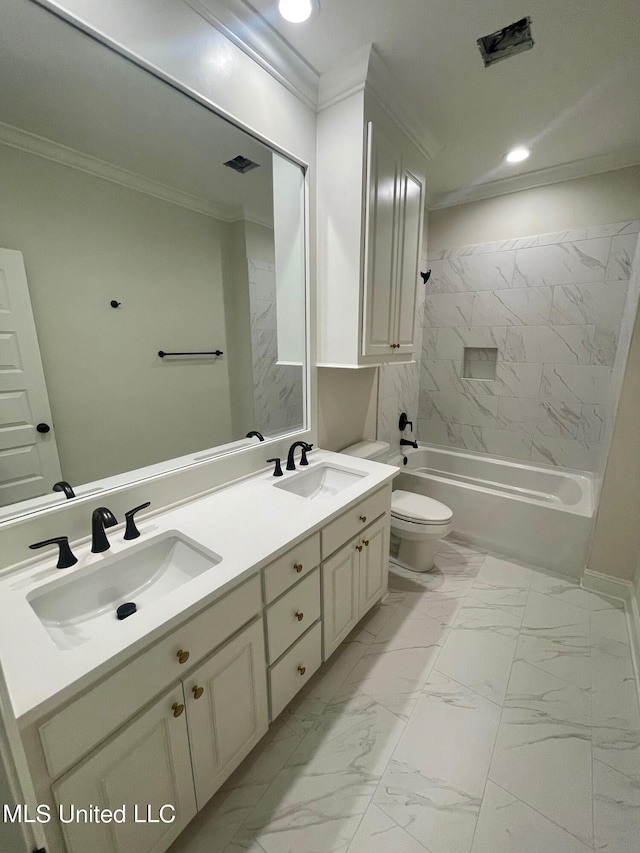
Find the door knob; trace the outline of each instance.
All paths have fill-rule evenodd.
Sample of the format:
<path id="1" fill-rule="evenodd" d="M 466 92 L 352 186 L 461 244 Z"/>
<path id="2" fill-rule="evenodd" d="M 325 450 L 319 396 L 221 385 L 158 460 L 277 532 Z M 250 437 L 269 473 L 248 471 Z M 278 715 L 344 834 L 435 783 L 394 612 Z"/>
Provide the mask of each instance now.
<path id="1" fill-rule="evenodd" d="M 41 433 L 45 434 L 49 432 L 51 428 L 49 424 L 42 422 L 37 424 L 36 429 L 39 433 Z"/>

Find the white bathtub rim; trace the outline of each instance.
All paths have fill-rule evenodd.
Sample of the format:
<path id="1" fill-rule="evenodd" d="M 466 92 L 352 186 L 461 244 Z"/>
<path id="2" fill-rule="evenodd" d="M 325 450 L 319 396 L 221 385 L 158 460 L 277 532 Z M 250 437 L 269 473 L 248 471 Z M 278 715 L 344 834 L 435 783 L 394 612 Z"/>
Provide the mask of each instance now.
<path id="1" fill-rule="evenodd" d="M 482 493 L 493 493 L 518 502 L 534 505 L 555 511 L 564 512 L 583 517 L 593 518 L 595 512 L 593 474 L 588 472 L 545 465 L 533 465 L 487 454 L 468 452 L 445 446 L 418 442 L 418 449 L 408 448 L 406 454 L 399 454 L 390 458 L 390 464 L 396 465 L 401 472 L 431 479 L 435 482 L 456 484 L 458 487 Z M 578 477 L 584 481 L 578 483 L 582 493 L 581 499 L 575 504 L 567 504 L 552 500 L 539 500 L 530 496 L 520 495 L 508 490 L 514 487 L 505 484 L 502 494 L 499 488 L 493 489 L 456 479 L 457 475 L 448 477 L 446 471 L 441 474 L 423 472 L 417 469 L 413 469 L 402 464 L 402 457 L 406 455 L 408 459 L 420 451 L 427 451 L 433 449 L 453 456 L 513 467 L 525 472 L 530 471 L 544 473 L 551 473 L 559 477 L 564 475 L 574 480 Z"/>

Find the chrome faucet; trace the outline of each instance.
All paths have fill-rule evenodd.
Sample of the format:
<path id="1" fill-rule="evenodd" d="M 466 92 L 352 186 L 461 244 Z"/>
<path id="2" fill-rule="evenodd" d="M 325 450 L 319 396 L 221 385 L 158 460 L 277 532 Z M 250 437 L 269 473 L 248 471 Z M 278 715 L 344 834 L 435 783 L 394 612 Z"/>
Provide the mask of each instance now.
<path id="1" fill-rule="evenodd" d="M 300 463 L 301 466 L 305 466 L 309 464 L 306 455 L 306 453 L 312 449 L 313 445 L 303 441 L 297 441 L 293 443 L 289 449 L 287 457 L 286 470 L 291 471 L 296 470 L 294 459 L 294 452 L 297 447 L 302 447 L 302 453 Z"/>
<path id="2" fill-rule="evenodd" d="M 99 553 L 109 549 L 110 545 L 105 532 L 105 528 L 109 528 L 117 524 L 117 520 L 111 511 L 105 507 L 99 507 L 94 510 L 92 516 L 92 553 Z"/>

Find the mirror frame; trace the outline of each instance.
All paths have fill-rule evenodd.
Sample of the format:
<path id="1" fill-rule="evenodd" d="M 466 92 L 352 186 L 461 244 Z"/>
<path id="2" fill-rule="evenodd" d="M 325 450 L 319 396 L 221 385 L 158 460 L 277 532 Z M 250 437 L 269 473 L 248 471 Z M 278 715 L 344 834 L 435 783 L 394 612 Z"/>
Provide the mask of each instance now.
<path id="1" fill-rule="evenodd" d="M 189 481 L 189 473 L 193 472 L 193 481 L 201 480 L 202 470 L 208 469 L 211 489 L 218 488 L 226 482 L 256 472 L 265 466 L 263 446 L 270 445 L 269 455 L 284 454 L 292 440 L 302 439 L 316 443 L 316 369 L 314 360 L 315 346 L 315 288 L 312 273 L 310 236 L 312 223 L 310 198 L 312 191 L 309 162 L 289 150 L 227 110 L 211 98 L 196 90 L 114 38 L 68 10 L 54 0 L 22 0 L 37 6 L 172 88 L 218 117 L 223 119 L 301 168 L 303 175 L 303 232 L 305 323 L 305 362 L 303 370 L 304 406 L 304 426 L 300 429 L 284 430 L 280 435 L 268 437 L 257 445 L 246 446 L 244 439 L 225 444 L 219 453 L 214 447 L 195 452 L 191 457 L 174 457 L 156 465 L 130 470 L 106 479 L 111 481 L 99 493 L 100 498 L 134 490 L 142 484 L 162 483 L 175 474 Z M 0 516 L 0 529 L 10 529 L 24 521 L 30 522 L 43 516 L 57 516 L 60 511 L 67 511 L 96 502 L 96 492 L 71 500 L 21 508 L 21 504 L 32 504 L 28 501 L 6 505 L 16 510 Z M 229 50 L 242 52 L 242 47 L 229 40 L 223 26 L 215 37 L 223 39 Z M 266 71 L 256 63 L 257 74 L 268 76 Z M 173 502 L 169 500 L 156 505 L 156 509 Z M 204 455 L 209 458 L 197 460 L 192 457 Z M 0 569 L 8 563 L 1 560 Z M 222 86 L 225 81 L 213 81 Z M 183 11 L 192 12 L 187 6 Z"/>

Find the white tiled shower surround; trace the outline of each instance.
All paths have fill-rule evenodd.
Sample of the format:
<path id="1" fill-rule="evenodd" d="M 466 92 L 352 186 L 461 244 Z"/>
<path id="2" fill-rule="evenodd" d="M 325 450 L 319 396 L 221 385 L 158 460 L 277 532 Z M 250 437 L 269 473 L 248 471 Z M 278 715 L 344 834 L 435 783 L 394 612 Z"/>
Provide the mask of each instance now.
<path id="1" fill-rule="evenodd" d="M 254 417 L 255 428 L 262 432 L 274 432 L 303 423 L 302 366 L 278 363 L 276 289 L 275 266 L 270 263 L 248 259 L 253 385 Z"/>
<path id="2" fill-rule="evenodd" d="M 602 472 L 637 304 L 637 285 L 629 286 L 640 222 L 633 222 L 450 249 L 428 258 L 432 273 L 426 289 L 419 385 L 418 438 L 423 441 L 545 464 Z M 462 378 L 463 348 L 498 348 L 496 379 L 492 381 Z M 392 421 L 389 371 L 386 367 L 381 396 L 386 421 Z"/>

